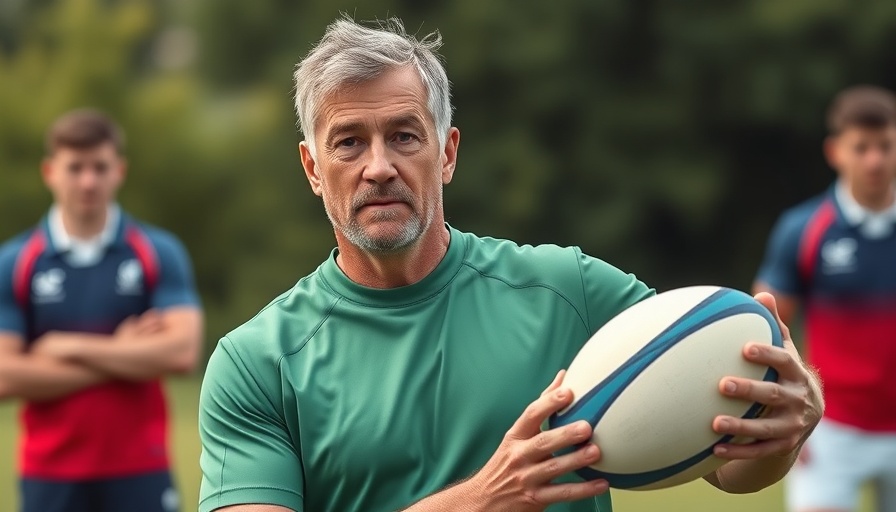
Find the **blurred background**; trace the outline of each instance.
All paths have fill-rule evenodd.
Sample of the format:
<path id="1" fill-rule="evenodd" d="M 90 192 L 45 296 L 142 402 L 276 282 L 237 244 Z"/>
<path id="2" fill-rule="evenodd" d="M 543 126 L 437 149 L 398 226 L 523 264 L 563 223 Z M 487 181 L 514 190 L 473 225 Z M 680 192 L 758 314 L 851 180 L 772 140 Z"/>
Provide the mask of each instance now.
<path id="1" fill-rule="evenodd" d="M 653 0 L 553 0 L 368 1 L 362 6 L 338 0 L 0 0 L 0 240 L 33 226 L 51 200 L 39 177 L 44 130 L 58 114 L 86 104 L 106 110 L 126 129 L 130 175 L 119 199 L 134 215 L 176 233 L 190 250 L 207 315 L 207 355 L 219 338 L 319 264 L 335 243 L 320 202 L 306 184 L 298 156 L 291 76 L 295 64 L 341 11 L 361 20 L 400 16 L 410 33 L 442 32 L 447 71 L 454 88 L 455 123 L 463 133 L 458 169 L 445 194 L 447 221 L 462 230 L 529 243 L 573 244 L 634 274 L 660 290 L 700 282 L 749 289 L 772 223 L 783 208 L 823 190 L 835 176 L 821 157 L 825 108 L 838 89 L 860 82 L 896 88 L 896 2 L 881 0 L 759 0 L 664 2 Z M 731 498 L 702 487 L 652 493 L 619 494 L 617 510 L 648 510 L 646 494 L 665 510 L 762 510 L 781 510 L 778 488 L 747 498 Z M 194 378 L 173 379 L 176 467 L 187 510 L 195 510 L 198 483 L 195 402 L 201 370 Z M 14 510 L 14 406 L 0 405 L 0 511 Z"/>

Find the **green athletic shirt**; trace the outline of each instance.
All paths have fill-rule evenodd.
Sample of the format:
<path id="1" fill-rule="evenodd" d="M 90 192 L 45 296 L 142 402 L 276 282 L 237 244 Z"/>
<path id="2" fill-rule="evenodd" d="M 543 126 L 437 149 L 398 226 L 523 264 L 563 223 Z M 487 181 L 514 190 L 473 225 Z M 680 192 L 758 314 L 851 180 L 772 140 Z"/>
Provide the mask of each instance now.
<path id="1" fill-rule="evenodd" d="M 590 335 L 616 314 L 653 293 L 643 282 L 578 249 L 545 245 L 535 247 L 464 233 L 450 227 L 450 244 L 444 259 L 419 283 L 392 289 L 369 289 L 348 279 L 335 263 L 336 251 L 312 273 L 220 341 L 209 362 L 202 387 L 199 418 L 202 447 L 200 512 L 235 504 L 267 503 L 307 512 L 374 512 L 399 510 L 475 473 L 491 457 L 509 428 L 554 378 L 559 369 L 566 368 Z M 609 492 L 599 498 L 548 507 L 551 512 L 610 512 Z"/>

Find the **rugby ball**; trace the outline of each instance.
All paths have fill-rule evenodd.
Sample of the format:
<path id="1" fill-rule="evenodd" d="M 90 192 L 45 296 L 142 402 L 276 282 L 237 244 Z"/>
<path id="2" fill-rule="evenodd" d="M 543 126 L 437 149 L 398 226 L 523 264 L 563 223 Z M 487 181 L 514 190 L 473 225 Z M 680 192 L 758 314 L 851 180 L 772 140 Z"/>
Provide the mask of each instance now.
<path id="1" fill-rule="evenodd" d="M 714 286 L 692 286 L 663 292 L 631 306 L 605 324 L 585 344 L 569 366 L 563 384 L 575 395 L 572 404 L 549 418 L 548 426 L 554 428 L 584 419 L 593 426 L 592 442 L 600 447 L 603 456 L 597 463 L 576 471 L 584 479 L 604 478 L 615 488 L 638 490 L 658 489 L 686 483 L 714 471 L 726 461 L 713 455 L 713 447 L 720 443 L 752 441 L 716 434 L 710 426 L 717 414 L 753 418 L 761 413 L 763 405 L 724 396 L 719 390 L 720 380 L 727 375 L 769 381 L 777 381 L 777 372 L 770 367 L 748 362 L 741 352 L 748 341 L 783 347 L 781 332 L 772 314 L 751 296 L 738 290 Z"/>

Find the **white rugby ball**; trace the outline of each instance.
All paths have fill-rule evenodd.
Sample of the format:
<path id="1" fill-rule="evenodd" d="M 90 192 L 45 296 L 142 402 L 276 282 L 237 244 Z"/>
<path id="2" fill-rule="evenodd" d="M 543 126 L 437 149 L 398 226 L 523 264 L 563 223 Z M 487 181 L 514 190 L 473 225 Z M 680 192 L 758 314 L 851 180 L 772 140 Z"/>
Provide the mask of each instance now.
<path id="1" fill-rule="evenodd" d="M 603 456 L 597 463 L 576 472 L 585 479 L 605 478 L 615 488 L 642 490 L 662 488 L 686 483 L 714 471 L 726 461 L 712 454 L 715 444 L 746 441 L 716 434 L 710 426 L 717 414 L 751 418 L 761 413 L 761 404 L 725 397 L 719 390 L 719 382 L 725 375 L 770 381 L 777 381 L 777 372 L 769 367 L 749 362 L 742 355 L 743 346 L 750 341 L 783 347 L 781 332 L 772 314 L 751 296 L 738 290 L 715 286 L 693 286 L 667 291 L 639 302 L 610 320 L 587 341 L 570 365 L 563 383 L 574 395 L 574 403 L 549 418 L 550 429 L 584 419 L 590 422 L 594 429 L 591 441 L 600 447 Z"/>

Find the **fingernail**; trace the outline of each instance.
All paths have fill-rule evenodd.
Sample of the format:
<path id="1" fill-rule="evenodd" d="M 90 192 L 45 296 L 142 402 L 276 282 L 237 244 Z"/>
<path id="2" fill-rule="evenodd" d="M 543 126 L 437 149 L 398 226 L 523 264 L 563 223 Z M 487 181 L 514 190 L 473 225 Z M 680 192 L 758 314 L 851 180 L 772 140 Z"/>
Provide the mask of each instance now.
<path id="1" fill-rule="evenodd" d="M 727 381 L 724 387 L 726 392 L 732 393 L 736 391 L 737 390 L 737 386 L 735 382 L 731 381 Z"/>
<path id="2" fill-rule="evenodd" d="M 556 398 L 562 400 L 566 398 L 566 391 L 562 389 L 561 390 L 557 390 L 555 393 Z"/>
<path id="3" fill-rule="evenodd" d="M 718 428 L 721 430 L 727 430 L 731 425 L 731 424 L 727 419 L 723 419 L 718 422 Z"/>
<path id="4" fill-rule="evenodd" d="M 715 454 L 720 455 L 722 455 L 728 452 L 728 449 L 722 446 L 716 446 L 714 449 Z"/>
<path id="5" fill-rule="evenodd" d="M 751 346 L 748 352 L 750 356 L 757 356 L 759 355 L 759 351 L 758 347 L 754 346 Z"/>

